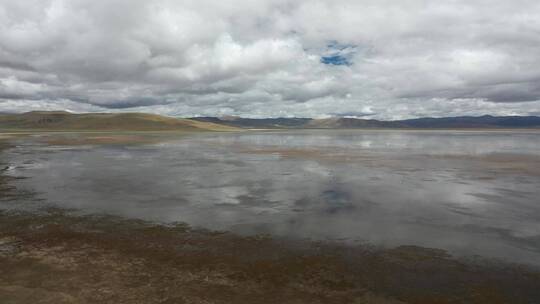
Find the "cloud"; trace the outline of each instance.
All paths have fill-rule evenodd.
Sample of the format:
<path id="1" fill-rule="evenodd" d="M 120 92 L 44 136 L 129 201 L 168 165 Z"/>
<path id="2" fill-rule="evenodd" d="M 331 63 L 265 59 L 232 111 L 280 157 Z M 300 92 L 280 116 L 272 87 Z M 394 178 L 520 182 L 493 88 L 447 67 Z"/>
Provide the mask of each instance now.
<path id="1" fill-rule="evenodd" d="M 239 115 L 252 117 L 283 116 L 366 116 L 385 119 L 425 116 L 488 114 L 534 114 L 540 111 L 540 2 L 525 0 L 432 1 L 410 0 L 399 1 L 373 0 L 277 0 L 229 1 L 118 0 L 102 1 L 80 0 L 0 0 L 0 112 L 39 109 L 67 109 L 75 111 L 141 111 L 180 116 L 203 115 Z"/>

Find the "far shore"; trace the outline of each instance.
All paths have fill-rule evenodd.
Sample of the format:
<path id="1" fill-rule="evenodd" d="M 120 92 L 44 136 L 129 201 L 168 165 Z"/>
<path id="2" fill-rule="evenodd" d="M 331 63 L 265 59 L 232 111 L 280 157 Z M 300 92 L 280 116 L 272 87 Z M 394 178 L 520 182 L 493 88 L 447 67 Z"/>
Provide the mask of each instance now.
<path id="1" fill-rule="evenodd" d="M 0 135 L 7 135 L 29 134 L 42 133 L 64 133 L 68 134 L 77 133 L 140 133 L 147 134 L 158 133 L 168 134 L 166 133 L 174 134 L 178 133 L 182 134 L 186 133 L 190 134 L 197 133 L 203 134 L 208 133 L 231 133 L 251 131 L 269 131 L 273 132 L 286 131 L 386 131 L 397 132 L 418 131 L 433 132 L 442 131 L 475 132 L 540 132 L 540 128 L 240 128 L 233 130 L 126 130 L 122 129 L 114 130 L 98 130 L 100 129 L 92 130 L 74 130 L 64 129 L 60 130 L 54 129 L 0 129 Z"/>

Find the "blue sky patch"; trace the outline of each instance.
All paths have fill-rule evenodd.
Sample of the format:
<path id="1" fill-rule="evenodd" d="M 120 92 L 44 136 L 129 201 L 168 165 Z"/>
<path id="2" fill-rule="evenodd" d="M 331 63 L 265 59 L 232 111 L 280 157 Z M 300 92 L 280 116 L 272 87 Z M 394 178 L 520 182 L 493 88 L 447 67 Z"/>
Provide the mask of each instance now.
<path id="1" fill-rule="evenodd" d="M 336 65 L 347 65 L 347 66 L 351 65 L 351 64 L 346 57 L 339 55 L 335 55 L 331 56 L 322 56 L 321 58 L 321 62 L 325 64 Z"/>
<path id="2" fill-rule="evenodd" d="M 342 44 L 336 41 L 332 41 L 327 44 L 326 48 L 321 56 L 320 63 L 331 65 L 342 65 L 349 66 L 353 64 L 351 60 L 353 56 L 356 52 L 358 48 L 354 45 Z"/>

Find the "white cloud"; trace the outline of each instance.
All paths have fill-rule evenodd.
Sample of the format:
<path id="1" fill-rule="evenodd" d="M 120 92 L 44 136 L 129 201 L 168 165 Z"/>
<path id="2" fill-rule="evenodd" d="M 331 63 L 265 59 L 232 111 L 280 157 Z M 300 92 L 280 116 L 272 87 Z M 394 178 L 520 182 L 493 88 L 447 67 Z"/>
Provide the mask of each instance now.
<path id="1" fill-rule="evenodd" d="M 94 1 L 88 0 L 0 0 L 0 112 L 68 108 L 75 111 L 140 111 L 174 115 L 312 116 L 345 115 L 388 119 L 429 115 L 518 114 L 539 114 L 540 83 L 540 2 L 524 0 L 429 1 L 341 0 L 296 1 L 290 0 L 219 1 L 127 0 Z M 343 65 L 322 63 L 348 63 Z"/>

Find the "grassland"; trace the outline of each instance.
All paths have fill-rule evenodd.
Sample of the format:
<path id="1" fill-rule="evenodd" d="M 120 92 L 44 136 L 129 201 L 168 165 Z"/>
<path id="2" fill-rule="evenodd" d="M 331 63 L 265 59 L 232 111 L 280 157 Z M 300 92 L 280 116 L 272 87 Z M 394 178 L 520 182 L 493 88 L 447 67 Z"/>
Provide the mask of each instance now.
<path id="1" fill-rule="evenodd" d="M 237 128 L 209 122 L 205 122 L 189 119 L 181 119 L 162 116 L 153 114 L 137 113 L 117 113 L 75 114 L 59 111 L 61 112 L 29 112 L 21 114 L 4 114 L 0 115 L 0 131 L 8 132 L 51 131 L 74 131 L 78 132 L 85 131 L 187 131 L 191 132 L 210 131 L 234 131 L 239 129 Z"/>

